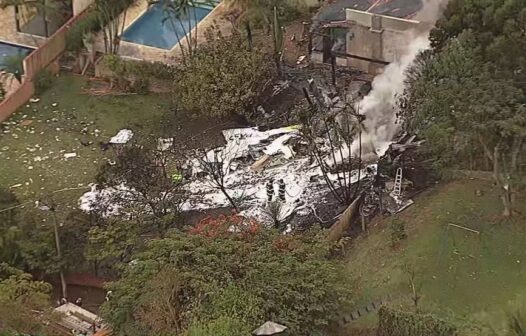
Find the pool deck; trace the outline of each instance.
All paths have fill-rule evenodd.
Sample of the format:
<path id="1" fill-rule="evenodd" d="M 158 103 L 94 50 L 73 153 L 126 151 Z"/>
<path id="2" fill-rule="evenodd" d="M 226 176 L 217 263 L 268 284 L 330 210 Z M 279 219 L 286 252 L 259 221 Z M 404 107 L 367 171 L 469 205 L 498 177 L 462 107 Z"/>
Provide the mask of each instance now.
<path id="1" fill-rule="evenodd" d="M 175 64 L 181 61 L 182 54 L 180 43 L 176 44 L 171 50 L 162 49 L 133 43 L 122 40 L 119 49 L 119 55 L 123 57 L 128 58 L 151 61 L 157 61 L 169 64 Z M 197 40 L 198 45 L 205 41 L 205 31 L 210 27 L 215 26 L 219 29 L 226 35 L 230 34 L 232 27 L 229 21 L 225 19 L 227 12 L 226 7 L 222 1 L 210 14 L 198 23 Z M 126 14 L 125 30 L 147 10 L 148 4 L 148 0 L 138 0 L 135 5 L 129 8 Z M 104 45 L 101 35 L 96 39 L 96 50 L 104 53 Z"/>
<path id="2" fill-rule="evenodd" d="M 171 50 L 167 50 L 133 43 L 125 41 L 121 41 L 119 54 L 124 57 L 135 59 L 153 61 L 158 61 L 169 64 L 175 64 L 181 61 L 181 47 L 178 43 Z M 14 8 L 10 7 L 0 11 L 0 42 L 6 42 L 35 48 L 44 43 L 45 38 L 16 31 L 16 26 Z M 232 25 L 226 18 L 228 11 L 225 4 L 222 2 L 198 24 L 197 44 L 200 44 L 206 40 L 205 35 L 205 31 L 210 27 L 214 26 L 221 30 L 223 34 L 227 35 L 231 34 L 232 29 Z M 125 14 L 126 17 L 125 30 L 148 9 L 148 0 L 137 0 L 135 4 L 130 7 Z M 95 47 L 97 51 L 104 52 L 104 43 L 101 33 L 96 39 Z"/>

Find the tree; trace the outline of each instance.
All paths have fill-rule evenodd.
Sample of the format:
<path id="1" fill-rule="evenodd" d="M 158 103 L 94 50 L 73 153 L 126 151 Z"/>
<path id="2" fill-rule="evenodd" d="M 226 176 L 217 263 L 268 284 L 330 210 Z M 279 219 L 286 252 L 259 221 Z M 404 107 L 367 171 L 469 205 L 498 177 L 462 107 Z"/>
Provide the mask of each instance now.
<path id="1" fill-rule="evenodd" d="M 177 79 L 174 83 L 173 92 L 174 103 L 184 111 L 198 115 L 204 115 L 212 117 L 223 117 L 235 114 L 248 115 L 252 107 L 256 105 L 258 97 L 271 82 L 275 74 L 272 63 L 264 52 L 260 50 L 249 51 L 246 47 L 246 43 L 238 34 L 228 37 L 221 36 L 221 32 L 207 31 L 207 43 L 200 46 L 186 64 L 180 67 L 176 74 Z"/>
<path id="2" fill-rule="evenodd" d="M 38 312 L 44 313 L 49 309 L 51 285 L 41 281 L 33 281 L 32 276 L 21 271 L 6 264 L 0 264 L 0 330 L 14 333 L 33 334 L 38 334 L 44 331 L 44 324 L 39 319 Z"/>
<path id="3" fill-rule="evenodd" d="M 319 241 L 317 236 L 312 233 L 296 236 L 284 236 L 276 232 L 255 228 L 242 222 L 238 223 L 220 222 L 221 231 L 212 220 L 215 234 L 209 235 L 211 231 L 203 228 L 189 232 L 173 232 L 161 240 L 151 241 L 145 251 L 136 256 L 136 263 L 126 269 L 122 278 L 108 287 L 112 292 L 112 299 L 103 306 L 102 313 L 117 335 L 158 335 L 162 334 L 179 335 L 187 334 L 196 335 L 197 330 L 207 330 L 213 327 L 225 332 L 234 321 L 224 319 L 231 316 L 244 330 L 252 330 L 267 320 L 272 320 L 287 326 L 293 334 L 320 334 L 331 324 L 337 321 L 349 306 L 350 294 L 343 266 L 338 261 L 329 259 L 329 246 Z M 224 324 L 220 328 L 215 324 Z"/>
<path id="4" fill-rule="evenodd" d="M 451 42 L 437 55 L 423 54 L 411 71 L 407 85 L 407 89 L 401 100 L 402 111 L 400 115 L 404 121 L 406 128 L 423 136 L 427 141 L 425 149 L 434 162 L 435 168 L 445 170 L 461 168 L 475 148 L 477 155 L 482 155 L 491 163 L 494 180 L 502 191 L 503 211 L 504 216 L 510 216 L 514 209 L 516 187 L 521 181 L 520 165 L 526 140 L 526 109 L 523 103 L 523 93 L 508 76 L 492 63 L 484 61 L 484 52 L 471 32 L 465 32 Z"/>
<path id="5" fill-rule="evenodd" d="M 126 23 L 126 16 L 127 10 L 134 2 L 134 0 L 95 0 L 95 4 L 98 21 L 100 25 L 99 30 L 103 32 L 103 36 L 105 49 L 105 52 L 111 54 L 117 54 L 120 46 L 120 38 L 124 30 Z"/>
<path id="6" fill-rule="evenodd" d="M 252 26 L 261 27 L 266 28 L 267 32 L 273 31 L 273 36 L 278 28 L 280 31 L 282 28 L 280 23 L 287 20 L 295 17 L 306 8 L 305 2 L 301 0 L 226 0 L 225 2 L 235 23 L 243 25 L 246 31 L 249 47 L 252 47 L 253 41 L 253 31 Z M 274 38 L 274 42 L 278 41 Z"/>
<path id="7" fill-rule="evenodd" d="M 443 17 L 437 23 L 436 27 L 430 34 L 433 50 L 437 53 L 447 46 L 448 42 L 469 30 L 481 51 L 481 56 L 484 61 L 492 63 L 497 71 L 502 75 L 513 80 L 515 84 L 522 89 L 526 89 L 526 59 L 524 55 L 526 50 L 526 32 L 524 28 L 526 21 L 526 3 L 522 0 L 450 0 Z"/>
<path id="8" fill-rule="evenodd" d="M 200 168 L 207 176 L 212 187 L 220 190 L 227 199 L 232 207 L 237 211 L 239 210 L 234 200 L 227 190 L 226 178 L 231 169 L 231 165 L 236 153 L 229 153 L 229 148 L 225 147 L 222 149 L 213 149 L 206 153 L 203 157 L 199 156 L 199 164 Z"/>
<path id="9" fill-rule="evenodd" d="M 18 225 L 19 223 L 19 216 L 17 206 L 19 202 L 13 193 L 6 189 L 0 188 L 0 263 L 3 262 L 13 265 L 19 265 L 21 262 L 20 250 L 18 246 L 18 242 L 21 235 L 21 231 Z"/>
<path id="10" fill-rule="evenodd" d="M 244 25 L 246 32 L 249 49 L 252 49 L 253 43 L 252 29 L 251 22 L 260 22 L 265 19 L 269 15 L 266 15 L 267 8 L 268 5 L 259 0 L 227 0 L 226 3 L 232 14 L 236 17 L 235 21 Z"/>
<path id="11" fill-rule="evenodd" d="M 352 102 L 328 102 L 322 88 L 312 81 L 309 90 L 304 89 L 304 93 L 309 106 L 301 115 L 302 135 L 309 145 L 309 152 L 316 161 L 320 168 L 324 179 L 336 200 L 343 205 L 348 205 L 357 197 L 361 178 L 362 160 L 362 146 L 363 118 L 354 107 Z M 358 139 L 358 154 L 353 157 L 352 148 Z M 358 168 L 357 180 L 353 180 L 352 168 Z M 319 139 L 326 137 L 327 141 L 321 144 Z M 356 186 L 352 190 L 353 184 L 357 181 Z M 334 180 L 330 175 L 335 175 Z"/>
<path id="12" fill-rule="evenodd" d="M 13 75 L 13 76 L 21 85 L 24 72 L 23 61 L 25 57 L 25 55 L 12 55 L 7 57 L 4 61 L 5 65 L 5 72 Z"/>
<path id="13" fill-rule="evenodd" d="M 115 274 L 122 265 L 131 261 L 132 254 L 141 249 L 142 243 L 140 239 L 140 229 L 138 223 L 134 221 L 127 221 L 117 218 L 109 218 L 107 219 L 99 219 L 95 225 L 90 229 L 85 252 L 86 259 L 94 264 L 96 274 L 102 268 L 107 269 L 106 273 Z"/>
<path id="14" fill-rule="evenodd" d="M 176 225 L 178 220 L 180 197 L 178 191 L 179 183 L 172 181 L 170 175 L 169 152 L 156 150 L 138 145 L 127 145 L 118 154 L 114 165 L 108 163 L 100 168 L 96 179 L 100 188 L 112 188 L 117 189 L 121 187 L 126 191 L 114 193 L 111 200 L 101 200 L 99 207 L 99 215 L 105 213 L 105 207 L 112 204 L 118 204 L 122 209 L 122 214 L 127 214 L 128 218 L 143 222 L 145 226 L 154 230 L 159 235 L 163 235 L 167 229 Z"/>

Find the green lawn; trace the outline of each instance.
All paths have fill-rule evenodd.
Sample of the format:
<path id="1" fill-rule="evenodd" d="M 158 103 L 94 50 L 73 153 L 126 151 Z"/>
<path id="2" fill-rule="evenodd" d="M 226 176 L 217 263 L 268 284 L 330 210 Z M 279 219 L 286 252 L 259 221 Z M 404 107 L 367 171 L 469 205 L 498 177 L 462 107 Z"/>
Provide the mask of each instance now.
<path id="1" fill-rule="evenodd" d="M 377 222 L 366 237 L 360 238 L 349 253 L 349 267 L 353 275 L 351 280 L 356 290 L 357 308 L 389 293 L 409 299 L 409 275 L 404 269 L 413 268 L 422 287 L 421 308 L 446 318 L 454 315 L 458 320 L 482 321 L 498 329 L 502 326 L 507 312 L 512 311 L 521 302 L 526 303 L 526 221 L 523 217 L 508 221 L 500 218 L 501 206 L 497 190 L 488 182 L 477 180 L 466 180 L 453 182 L 436 187 L 417 198 L 415 204 L 398 216 L 406 223 L 408 238 L 396 252 L 390 246 L 390 232 L 387 226 L 389 219 Z M 449 223 L 460 225 L 480 231 L 480 235 L 449 226 Z M 369 317 L 365 320 L 354 324 L 355 328 L 374 323 L 374 318 Z M 518 200 L 522 213 L 526 213 L 526 203 L 524 198 Z M 482 195 L 477 196 L 477 190 L 482 191 Z"/>
<path id="2" fill-rule="evenodd" d="M 0 130 L 0 186 L 11 187 L 22 201 L 32 200 L 50 192 L 66 188 L 74 188 L 86 185 L 93 181 L 94 175 L 98 167 L 113 155 L 111 150 L 103 152 L 99 147 L 99 142 L 106 142 L 122 128 L 129 128 L 133 130 L 136 138 L 143 139 L 159 126 L 162 114 L 170 110 L 168 97 L 154 94 L 150 95 L 111 96 L 95 97 L 83 94 L 83 89 L 90 83 L 84 78 L 79 76 L 65 75 L 56 80 L 52 88 L 43 95 L 38 103 L 28 103 L 3 124 Z M 79 196 L 83 191 L 77 190 L 62 197 L 71 205 L 75 205 Z M 65 159 L 64 153 L 76 153 L 77 157 Z M 81 140 L 94 142 L 91 146 L 81 145 Z M 83 134 L 83 128 L 88 134 Z"/>

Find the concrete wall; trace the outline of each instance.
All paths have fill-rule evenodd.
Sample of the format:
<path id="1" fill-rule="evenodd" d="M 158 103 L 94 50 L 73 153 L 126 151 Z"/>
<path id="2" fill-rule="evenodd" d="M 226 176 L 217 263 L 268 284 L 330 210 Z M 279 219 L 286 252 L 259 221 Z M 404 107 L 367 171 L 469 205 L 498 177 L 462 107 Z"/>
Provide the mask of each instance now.
<path id="1" fill-rule="evenodd" d="M 93 3 L 94 3 L 95 0 L 73 0 L 73 15 L 75 16 L 82 12 L 83 11 Z"/>
<path id="2" fill-rule="evenodd" d="M 398 59 L 403 53 L 405 34 L 413 30 L 418 30 L 422 28 L 422 24 L 417 21 L 379 15 L 375 14 L 351 9 L 346 9 L 346 19 L 350 25 L 347 36 L 347 54 L 354 55 L 369 60 L 364 60 L 348 57 L 348 65 L 354 67 L 371 74 L 375 74 L 383 68 L 382 62 L 390 63 Z"/>

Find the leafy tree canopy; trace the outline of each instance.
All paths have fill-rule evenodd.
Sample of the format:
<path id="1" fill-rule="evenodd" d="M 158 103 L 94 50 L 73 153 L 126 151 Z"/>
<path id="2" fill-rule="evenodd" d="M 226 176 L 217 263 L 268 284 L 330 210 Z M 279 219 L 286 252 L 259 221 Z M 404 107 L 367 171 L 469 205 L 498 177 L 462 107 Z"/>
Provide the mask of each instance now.
<path id="1" fill-rule="evenodd" d="M 526 32 L 524 28 L 526 24 L 526 3 L 522 0 L 450 0 L 443 18 L 437 22 L 437 26 L 431 33 L 432 47 L 437 52 L 445 48 L 449 41 L 459 36 L 465 31 L 469 30 L 480 49 L 480 54 L 482 61 L 491 63 L 499 72 L 503 72 L 509 77 L 514 79 L 515 84 L 524 89 L 526 81 Z"/>
<path id="2" fill-rule="evenodd" d="M 310 233 L 293 237 L 241 225 L 209 230 L 200 229 L 189 232 L 173 232 L 163 239 L 151 242 L 143 253 L 138 254 L 125 271 L 122 279 L 109 286 L 113 297 L 103 307 L 103 314 L 118 335 L 237 335 L 254 329 L 268 319 L 285 325 L 295 334 L 319 335 L 332 323 L 337 321 L 350 302 L 350 293 L 342 265 L 329 258 L 329 247 L 318 241 L 316 236 Z M 208 223 L 214 227 L 213 220 Z"/>
<path id="3" fill-rule="evenodd" d="M 427 52 L 420 55 L 409 72 L 405 94 L 401 98 L 402 111 L 400 115 L 409 130 L 420 134 L 427 142 L 424 150 L 429 154 L 435 167 L 441 169 L 457 169 L 467 167 L 469 160 L 485 158 L 491 163 L 495 182 L 503 189 L 504 215 L 510 215 L 516 186 L 520 181 L 520 162 L 524 159 L 523 150 L 526 140 L 526 109 L 523 103 L 524 93 L 511 76 L 493 63 L 484 61 L 484 48 L 480 44 L 476 34 L 469 30 L 462 33 L 436 53 Z"/>
<path id="4" fill-rule="evenodd" d="M 0 264 L 0 330 L 16 333 L 35 334 L 43 332 L 43 323 L 42 325 L 35 314 L 36 311 L 43 312 L 49 307 L 51 285 L 44 282 L 32 280 L 32 276 L 21 271 L 6 264 Z"/>
<path id="5" fill-rule="evenodd" d="M 193 114 L 214 117 L 225 117 L 233 114 L 248 115 L 259 96 L 271 81 L 275 73 L 271 57 L 260 50 L 255 49 L 249 50 L 248 46 L 242 37 L 237 34 L 226 38 L 220 34 L 209 31 L 207 35 L 207 43 L 200 46 L 181 68 L 177 72 L 173 90 L 173 96 L 176 106 L 185 111 Z"/>

